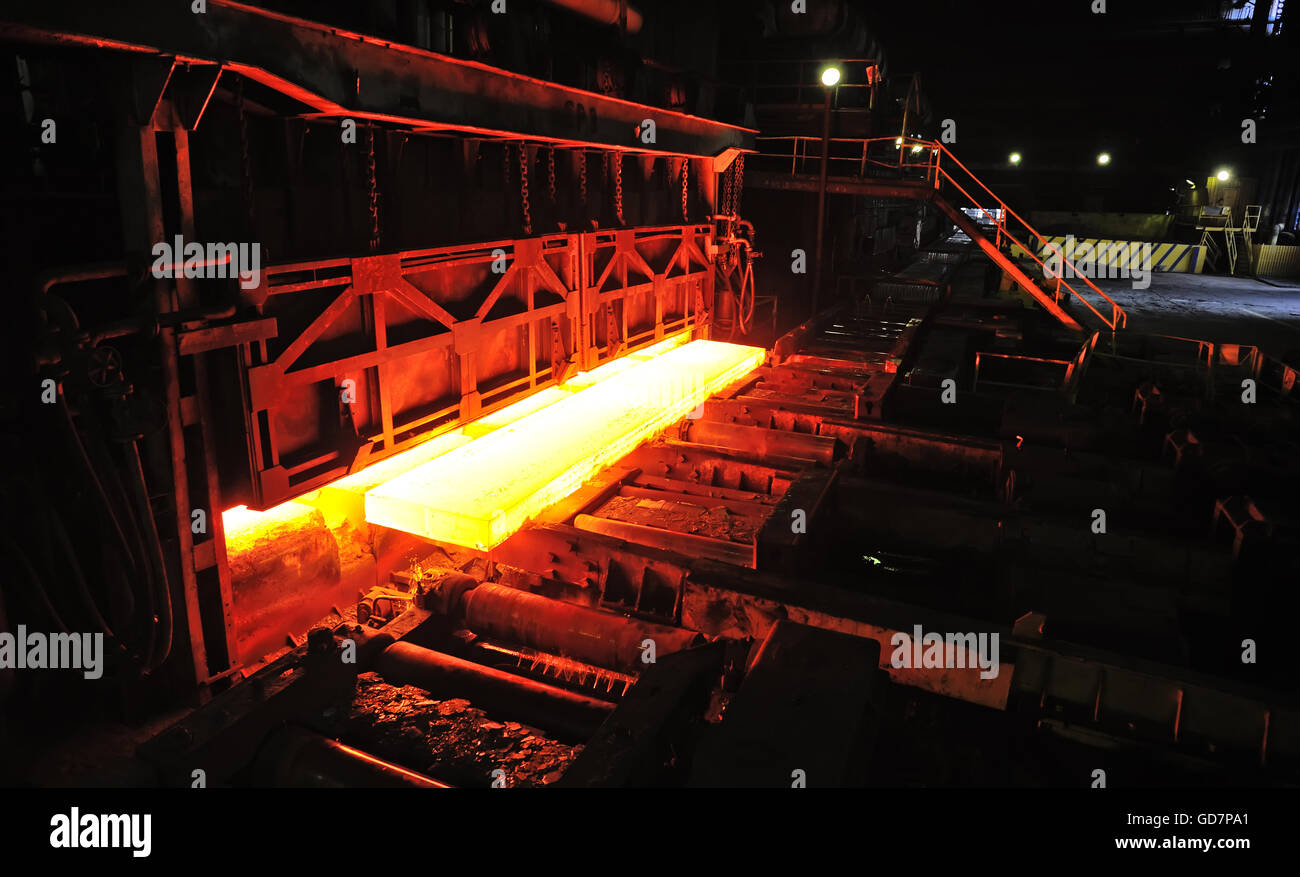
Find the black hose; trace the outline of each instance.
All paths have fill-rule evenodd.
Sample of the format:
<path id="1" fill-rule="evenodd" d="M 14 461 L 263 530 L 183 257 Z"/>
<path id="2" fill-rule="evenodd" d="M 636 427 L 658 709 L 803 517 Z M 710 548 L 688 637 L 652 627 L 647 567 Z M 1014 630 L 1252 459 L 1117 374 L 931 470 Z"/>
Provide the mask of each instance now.
<path id="1" fill-rule="evenodd" d="M 724 324 L 727 328 L 727 342 L 735 341 L 738 321 L 739 302 L 732 287 L 729 274 L 724 274 L 720 266 L 716 269 L 715 296 L 720 293 L 731 300 L 731 315 L 728 321 Z M 715 318 L 715 327 L 718 322 Z"/>
<path id="2" fill-rule="evenodd" d="M 51 524 L 57 540 L 64 550 L 68 565 L 73 574 L 74 583 L 82 600 L 96 625 L 111 639 L 119 640 L 104 617 L 90 590 L 65 527 L 57 510 L 47 509 L 47 517 Z"/>
<path id="3" fill-rule="evenodd" d="M 154 562 L 152 544 L 146 544 L 144 527 L 137 517 L 137 513 L 152 525 L 152 516 L 144 490 L 135 491 L 129 496 L 118 475 L 119 465 L 105 446 L 99 431 L 91 428 L 86 439 L 89 453 L 99 465 L 104 481 L 116 500 L 114 506 L 123 512 L 122 517 L 134 543 L 136 553 L 129 557 L 128 571 L 143 580 L 147 611 L 146 624 L 148 635 L 143 651 L 145 672 L 149 672 L 157 666 L 154 656 L 156 649 L 157 578 L 161 575 Z M 124 578 L 119 582 L 133 610 L 138 601 L 129 578 Z M 156 529 L 153 533 L 156 542 Z"/>
<path id="4" fill-rule="evenodd" d="M 117 537 L 117 541 L 127 568 L 138 574 L 143 558 L 138 563 L 131 549 L 116 508 L 109 496 L 81 436 L 65 397 L 59 394 L 59 405 L 74 448 L 85 472 Z M 142 649 L 144 666 L 147 670 L 153 667 L 153 656 L 155 652 L 155 629 L 151 616 L 146 622 L 147 635 Z M 106 630 L 110 629 L 100 616 L 99 621 Z M 98 609 L 92 602 L 92 611 L 98 616 Z M 133 594 L 131 603 L 139 604 Z"/>
<path id="5" fill-rule="evenodd" d="M 133 557 L 121 523 L 82 441 L 71 412 L 63 395 L 59 394 L 59 406 L 63 414 L 74 448 L 78 452 L 78 456 L 114 528 L 124 555 L 134 563 Z"/>
<path id="6" fill-rule="evenodd" d="M 159 635 L 161 642 L 160 653 L 150 669 L 161 665 L 170 655 L 173 642 L 174 626 L 174 616 L 166 563 L 156 523 L 149 501 L 138 443 L 133 439 L 126 445 L 126 454 L 131 482 L 152 550 L 150 560 L 156 573 L 149 578 L 156 592 L 150 601 L 151 608 L 160 606 L 162 611 L 155 613 L 160 622 Z"/>
<path id="7" fill-rule="evenodd" d="M 732 303 L 732 317 L 728 324 L 727 341 L 734 341 L 738 332 L 743 336 L 749 333 L 753 317 L 754 303 L 754 292 L 751 274 L 747 270 L 749 262 L 749 243 L 741 239 L 740 242 L 743 249 L 743 256 L 737 260 L 737 268 L 740 278 L 741 290 L 737 293 L 731 281 L 731 271 L 724 272 L 719 265 L 715 274 L 723 286 L 722 293 L 730 298 Z M 749 283 L 745 282 L 748 275 Z M 748 295 L 745 294 L 748 286 Z"/>
<path id="8" fill-rule="evenodd" d="M 143 533 L 138 546 L 141 554 L 138 560 L 131 548 L 116 506 L 112 501 L 77 427 L 65 398 L 60 396 L 60 404 L 73 446 L 111 524 L 127 568 L 145 579 L 148 615 L 145 621 L 147 635 L 140 649 L 145 673 L 153 672 L 171 652 L 173 622 L 169 588 L 165 580 L 165 565 L 159 560 L 161 548 L 152 514 L 145 509 L 144 533 L 149 534 L 151 545 L 146 545 Z M 142 479 L 138 452 L 133 443 L 128 458 L 132 462 L 138 478 Z M 131 603 L 138 605 L 139 599 L 132 592 Z M 164 609 L 158 613 L 160 592 Z M 130 504 L 123 502 L 124 506 L 130 514 Z M 132 524 L 139 526 L 132 515 Z M 163 643 L 161 650 L 158 645 L 160 639 Z M 107 622 L 102 625 L 108 630 Z"/>
<path id="9" fill-rule="evenodd" d="M 149 498 L 137 441 L 131 440 L 124 454 L 131 490 L 129 496 L 112 455 L 93 428 L 83 437 L 65 396 L 59 393 L 59 405 L 75 454 L 112 528 L 123 563 L 121 573 L 108 586 L 108 593 L 122 598 L 114 605 L 124 608 L 124 619 L 135 617 L 141 605 L 132 583 L 143 580 L 148 614 L 145 619 L 146 637 L 143 652 L 143 672 L 150 673 L 170 656 L 174 635 L 174 616 L 165 557 Z M 58 544 L 66 556 L 79 595 L 94 620 L 107 635 L 123 645 L 104 616 L 89 587 L 61 516 L 46 504 L 46 512 Z M 80 327 L 74 311 L 62 300 L 45 289 L 46 313 L 65 334 L 80 335 Z M 22 560 L 45 607 L 66 631 L 36 571 L 23 555 Z M 47 550 L 46 567 L 56 569 L 53 553 Z M 234 312 L 233 306 L 207 315 L 226 316 Z M 42 502 L 46 499 L 44 491 L 34 491 Z M 49 530 L 44 533 L 49 548 Z"/>
<path id="10" fill-rule="evenodd" d="M 134 551 L 135 565 L 146 581 L 146 594 L 152 585 L 148 580 L 153 568 L 145 562 L 148 554 L 141 528 L 124 487 L 117 473 L 118 466 L 106 465 L 102 468 L 107 486 L 119 501 L 118 507 L 124 510 L 123 519 L 127 527 Z M 112 584 L 114 594 L 125 603 L 125 615 L 130 616 L 135 614 L 137 599 L 128 575 L 118 575 Z"/>
<path id="11" fill-rule="evenodd" d="M 130 566 L 142 573 L 147 556 L 139 526 L 132 504 L 117 473 L 119 466 L 114 460 L 101 435 L 92 423 L 81 438 L 90 459 L 105 488 L 105 497 L 117 512 L 133 550 L 128 555 Z"/>

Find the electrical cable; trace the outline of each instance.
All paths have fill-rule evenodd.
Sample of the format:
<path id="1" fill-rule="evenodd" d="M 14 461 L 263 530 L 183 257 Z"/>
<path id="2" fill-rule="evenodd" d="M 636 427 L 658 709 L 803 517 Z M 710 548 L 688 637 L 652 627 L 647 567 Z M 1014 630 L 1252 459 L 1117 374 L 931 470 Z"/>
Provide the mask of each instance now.
<path id="1" fill-rule="evenodd" d="M 122 525 L 98 475 L 82 440 L 65 397 L 61 392 L 58 396 L 60 408 L 75 450 L 110 520 L 124 554 L 135 564 Z"/>
<path id="2" fill-rule="evenodd" d="M 51 525 L 57 541 L 61 545 L 79 595 L 94 622 L 107 637 L 114 640 L 119 639 L 103 615 L 89 588 L 80 564 L 77 560 L 75 551 L 59 512 L 47 507 L 47 519 Z"/>
<path id="3" fill-rule="evenodd" d="M 159 652 L 149 669 L 155 669 L 169 657 L 173 643 L 174 631 L 174 613 L 166 564 L 156 522 L 149 504 L 142 462 L 137 441 L 132 439 L 127 445 L 127 459 L 136 501 L 150 538 L 149 543 L 152 550 L 150 559 L 156 574 L 150 577 L 156 591 L 151 600 L 151 623 L 155 616 L 159 622 L 158 637 L 161 642 Z"/>

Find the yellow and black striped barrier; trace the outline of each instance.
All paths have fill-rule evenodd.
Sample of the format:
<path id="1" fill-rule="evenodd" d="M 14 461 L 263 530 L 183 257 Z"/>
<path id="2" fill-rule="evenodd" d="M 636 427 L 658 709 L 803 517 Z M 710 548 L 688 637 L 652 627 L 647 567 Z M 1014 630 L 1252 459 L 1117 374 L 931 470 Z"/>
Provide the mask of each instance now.
<path id="1" fill-rule="evenodd" d="M 1052 248 L 1059 250 L 1065 258 L 1076 264 L 1087 263 L 1093 265 L 1098 274 L 1147 269 L 1143 262 L 1145 248 L 1150 246 L 1150 270 L 1157 272 L 1202 273 L 1205 266 L 1205 246 L 1179 243 L 1159 243 L 1089 238 L 1081 239 L 1070 236 L 1053 236 L 1039 249 L 1037 256 L 1044 261 L 1052 252 Z M 1012 257 L 1023 257 L 1027 254 L 1019 245 L 1012 245 Z"/>

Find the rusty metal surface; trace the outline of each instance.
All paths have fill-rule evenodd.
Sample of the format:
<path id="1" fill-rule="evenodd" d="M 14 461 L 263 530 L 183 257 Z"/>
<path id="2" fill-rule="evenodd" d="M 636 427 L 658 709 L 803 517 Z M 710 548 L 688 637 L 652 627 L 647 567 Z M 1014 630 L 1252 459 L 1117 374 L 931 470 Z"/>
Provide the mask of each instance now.
<path id="1" fill-rule="evenodd" d="M 508 641 L 520 643 L 563 657 L 572 657 L 590 664 L 622 670 L 636 670 L 642 666 L 646 640 L 654 640 L 655 654 L 667 654 L 690 647 L 700 640 L 695 632 L 586 608 L 499 585 L 483 584 L 467 593 L 463 601 L 464 622 L 472 631 Z"/>
<path id="2" fill-rule="evenodd" d="M 644 670 L 639 680 L 585 747 L 557 784 L 565 788 L 647 786 L 659 784 L 682 773 L 682 760 L 676 755 L 690 747 L 698 717 L 707 708 L 712 690 L 723 669 L 725 649 L 721 642 L 666 656 Z"/>
<path id="3" fill-rule="evenodd" d="M 273 735 L 259 755 L 259 764 L 253 769 L 259 781 L 273 787 L 344 788 L 451 788 L 448 785 L 291 724 Z"/>
<path id="4" fill-rule="evenodd" d="M 406 642 L 397 642 L 385 649 L 377 659 L 376 668 L 385 681 L 398 685 L 416 685 L 437 697 L 466 697 L 494 716 L 514 719 L 542 727 L 567 738 L 581 739 L 595 730 L 613 708 L 606 702 L 521 676 L 488 667 Z"/>
<path id="5" fill-rule="evenodd" d="M 433 698 L 418 686 L 393 686 L 372 672 L 358 676 L 355 697 L 341 714 L 333 729 L 366 751 L 460 788 L 490 788 L 495 778 L 508 787 L 543 786 L 557 781 L 583 748 L 559 741 L 535 728 L 511 720 L 496 721 L 465 698 Z M 504 772 L 497 777 L 492 776 L 497 769 Z"/>
<path id="6" fill-rule="evenodd" d="M 670 526 L 653 526 L 620 520 L 616 518 L 588 515 L 578 515 L 572 523 L 578 529 L 607 535 L 630 542 L 751 567 L 755 565 L 755 552 L 752 536 L 747 544 L 730 539 L 697 535 L 682 529 Z M 670 522 L 658 521 L 661 525 Z"/>
<path id="7" fill-rule="evenodd" d="M 711 259 L 706 255 L 714 239 L 712 225 L 634 228 L 589 233 L 582 236 L 582 367 L 589 368 L 680 331 L 709 324 L 714 290 L 714 273 Z"/>
<path id="8" fill-rule="evenodd" d="M 703 254 L 712 238 L 710 226 L 672 226 L 593 234 L 560 234 L 347 259 L 320 260 L 270 266 L 258 294 L 265 314 L 276 319 L 279 335 L 239 345 L 246 390 L 244 417 L 256 507 L 267 508 L 415 444 L 429 435 L 467 422 L 558 382 L 580 367 L 590 368 L 683 331 L 705 334 L 703 303 L 712 299 L 713 271 Z M 601 310 L 618 316 L 614 325 L 599 318 Z"/>
<path id="9" fill-rule="evenodd" d="M 0 36 L 19 41 L 37 41 L 164 56 L 188 63 L 220 64 L 303 103 L 309 112 L 322 117 L 372 119 L 424 130 L 440 130 L 572 144 L 597 145 L 632 151 L 714 158 L 730 150 L 753 150 L 753 130 L 538 80 L 481 64 L 354 33 L 225 0 L 209 0 L 205 14 L 192 14 L 188 4 L 146 0 L 122 0 L 114 3 L 13 1 L 0 8 Z M 648 117 L 656 120 L 656 143 L 643 144 L 639 135 L 641 122 Z"/>

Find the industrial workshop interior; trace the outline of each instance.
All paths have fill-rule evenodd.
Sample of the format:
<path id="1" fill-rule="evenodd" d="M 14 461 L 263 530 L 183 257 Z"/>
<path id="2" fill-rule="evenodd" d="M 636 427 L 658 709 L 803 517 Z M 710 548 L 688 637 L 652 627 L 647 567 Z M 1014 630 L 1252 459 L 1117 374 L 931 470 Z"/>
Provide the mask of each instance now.
<path id="1" fill-rule="evenodd" d="M 1275 790 L 1300 784 L 1300 653 L 1292 620 L 1300 611 L 1300 2 L 1272 0 L 977 2 L 816 0 L 6 0 L 0 6 L 5 282 L 0 630 L 0 785 L 8 789 L 522 788 L 1045 789 Z"/>

